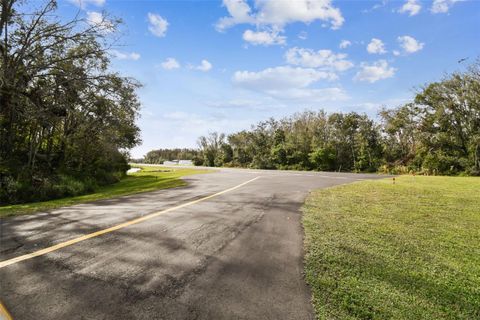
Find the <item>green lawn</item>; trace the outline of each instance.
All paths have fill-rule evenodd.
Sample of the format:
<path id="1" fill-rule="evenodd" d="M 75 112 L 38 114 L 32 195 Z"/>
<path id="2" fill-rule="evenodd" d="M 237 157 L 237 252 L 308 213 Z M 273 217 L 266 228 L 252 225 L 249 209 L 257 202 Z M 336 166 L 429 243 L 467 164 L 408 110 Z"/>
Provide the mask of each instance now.
<path id="1" fill-rule="evenodd" d="M 179 178 L 184 176 L 209 172 L 210 171 L 185 168 L 169 168 L 154 166 L 143 166 L 141 171 L 130 174 L 119 182 L 115 184 L 99 188 L 95 193 L 80 196 L 64 198 L 55 200 L 0 207 L 0 217 L 13 216 L 13 215 L 26 214 L 66 206 L 98 200 L 161 189 L 172 188 L 186 185 L 186 182 Z"/>
<path id="2" fill-rule="evenodd" d="M 397 176 L 395 186 L 391 179 L 367 181 L 316 191 L 310 195 L 304 207 L 305 248 L 306 252 L 305 263 L 306 279 L 312 289 L 314 305 L 318 319 L 480 319 L 480 178 L 447 177 Z"/>

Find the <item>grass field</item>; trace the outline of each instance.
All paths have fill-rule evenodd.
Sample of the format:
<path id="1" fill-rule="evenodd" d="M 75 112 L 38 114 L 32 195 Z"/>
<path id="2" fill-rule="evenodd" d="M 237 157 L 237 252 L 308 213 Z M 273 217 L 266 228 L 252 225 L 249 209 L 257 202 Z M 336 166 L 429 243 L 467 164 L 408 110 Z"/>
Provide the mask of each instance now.
<path id="1" fill-rule="evenodd" d="M 404 176 L 396 178 L 395 186 L 390 179 L 362 182 L 316 191 L 310 195 L 304 207 L 305 247 L 306 251 L 305 264 L 306 278 L 313 291 L 313 302 L 318 319 L 480 319 L 480 178 Z"/>
<path id="2" fill-rule="evenodd" d="M 141 171 L 130 174 L 119 182 L 115 184 L 99 188 L 95 193 L 41 202 L 30 203 L 18 205 L 4 206 L 0 207 L 0 217 L 4 217 L 22 214 L 26 214 L 44 210 L 48 210 L 60 207 L 110 198 L 137 193 L 152 191 L 160 189 L 172 188 L 186 185 L 186 182 L 179 178 L 184 176 L 209 172 L 206 170 L 200 170 L 185 168 L 176 168 L 172 169 L 163 167 L 153 166 L 143 166 Z"/>

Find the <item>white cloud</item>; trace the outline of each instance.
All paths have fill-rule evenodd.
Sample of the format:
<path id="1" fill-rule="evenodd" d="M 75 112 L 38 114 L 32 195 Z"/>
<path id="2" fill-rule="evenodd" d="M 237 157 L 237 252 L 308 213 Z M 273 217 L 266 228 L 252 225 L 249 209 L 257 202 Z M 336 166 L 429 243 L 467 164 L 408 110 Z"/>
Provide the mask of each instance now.
<path id="1" fill-rule="evenodd" d="M 190 120 L 195 121 L 197 120 L 196 117 L 197 119 L 196 115 L 182 111 L 173 111 L 175 112 L 166 113 L 161 116 L 164 118 L 170 120 L 177 120 L 182 121 L 190 119 Z"/>
<path id="2" fill-rule="evenodd" d="M 302 40 L 306 40 L 308 37 L 308 35 L 306 31 L 302 31 L 298 34 L 298 38 Z"/>
<path id="3" fill-rule="evenodd" d="M 363 10 L 362 9 L 362 13 L 369 13 L 384 7 L 387 5 L 387 1 L 389 0 L 382 0 L 381 2 L 374 4 L 371 8 Z"/>
<path id="4" fill-rule="evenodd" d="M 371 54 L 383 54 L 387 52 L 385 49 L 385 45 L 384 44 L 381 40 L 376 38 L 372 38 L 371 42 L 367 45 L 367 51 Z"/>
<path id="5" fill-rule="evenodd" d="M 417 0 L 407 0 L 404 4 L 399 10 L 400 13 L 407 13 L 410 15 L 408 16 L 413 16 L 419 13 L 421 9 L 421 6 Z"/>
<path id="6" fill-rule="evenodd" d="M 231 79 L 236 86 L 256 92 L 264 94 L 276 100 L 293 100 L 307 102 L 331 101 L 344 100 L 349 98 L 342 88 L 311 88 L 310 86 L 322 80 L 333 80 L 337 78 L 334 73 L 318 70 L 311 68 L 305 68 L 286 66 L 277 66 L 279 67 L 268 68 L 258 72 L 244 71 L 236 71 Z"/>
<path id="7" fill-rule="evenodd" d="M 409 96 L 401 98 L 400 97 L 383 100 L 373 101 L 361 101 L 355 100 L 355 103 L 350 105 L 343 105 L 344 111 L 350 110 L 355 111 L 361 113 L 365 113 L 373 117 L 377 116 L 379 111 L 384 107 L 389 106 L 395 106 L 402 105 L 409 102 L 412 98 Z"/>
<path id="8" fill-rule="evenodd" d="M 174 58 L 170 58 L 172 57 L 168 58 L 163 62 L 160 65 L 160 67 L 166 70 L 171 70 L 180 68 L 180 63 Z"/>
<path id="9" fill-rule="evenodd" d="M 134 52 L 129 53 L 125 52 L 118 51 L 116 50 L 112 50 L 111 53 L 114 57 L 120 60 L 135 60 L 133 61 L 139 60 L 141 56 L 138 53 Z"/>
<path id="10" fill-rule="evenodd" d="M 91 12 L 87 12 L 87 22 L 91 25 L 97 25 L 101 24 L 104 19 L 103 14 L 99 12 L 89 11 Z"/>
<path id="11" fill-rule="evenodd" d="M 354 80 L 363 81 L 367 81 L 373 83 L 379 80 L 389 78 L 394 76 L 396 69 L 392 67 L 389 67 L 387 60 L 379 60 L 371 64 L 365 63 L 361 63 L 361 70 L 357 72 L 356 77 L 355 75 Z"/>
<path id="12" fill-rule="evenodd" d="M 244 98 L 232 99 L 225 99 L 214 101 L 207 101 L 205 104 L 209 107 L 219 109 L 238 109 L 261 110 L 268 110 L 285 108 L 287 106 L 269 97 L 265 98 L 259 98 L 255 97 L 258 99 L 253 99 L 249 98 L 245 99 Z"/>
<path id="13" fill-rule="evenodd" d="M 257 6 L 259 7 L 259 11 L 257 15 L 257 20 L 261 23 L 282 26 L 289 23 L 298 22 L 310 23 L 316 20 L 321 20 L 326 22 L 330 22 L 332 28 L 336 29 L 342 26 L 344 19 L 339 9 L 332 6 L 331 0 L 305 0 L 287 1 L 265 0 L 257 0 Z"/>
<path id="14" fill-rule="evenodd" d="M 152 13 L 148 13 L 148 17 L 149 25 L 148 30 L 154 35 L 158 37 L 164 37 L 166 34 L 167 29 L 169 24 L 167 20 L 161 17 L 160 15 Z"/>
<path id="15" fill-rule="evenodd" d="M 257 32 L 247 29 L 243 34 L 243 40 L 250 43 L 254 45 L 262 45 L 266 46 L 275 45 L 282 45 L 286 44 L 286 36 L 279 36 L 278 32 L 272 31 L 271 32 L 267 31 L 257 31 Z"/>
<path id="16" fill-rule="evenodd" d="M 86 20 L 89 25 L 93 26 L 98 28 L 100 32 L 105 33 L 110 33 L 114 31 L 115 29 L 114 23 L 105 17 L 102 13 L 93 11 L 89 11 L 86 15 Z"/>
<path id="17" fill-rule="evenodd" d="M 106 0 L 69 0 L 70 2 L 83 9 L 90 4 L 99 7 L 103 6 L 105 4 Z"/>
<path id="18" fill-rule="evenodd" d="M 396 50 L 392 50 L 394 51 L 392 52 L 394 56 L 399 56 L 401 54 L 400 51 Z"/>
<path id="19" fill-rule="evenodd" d="M 223 0 L 223 4 L 226 8 L 230 15 L 229 17 L 224 17 L 219 20 L 216 25 L 217 30 L 222 31 L 227 28 L 237 24 L 241 24 L 245 23 L 254 24 L 256 19 L 250 15 L 251 9 L 249 5 L 243 0 Z"/>
<path id="20" fill-rule="evenodd" d="M 281 29 L 287 24 L 297 22 L 310 23 L 316 20 L 319 20 L 330 23 L 332 29 L 337 29 L 342 26 L 344 19 L 339 9 L 332 6 L 331 0 L 304 0 L 288 1 L 266 0 L 255 0 L 255 12 L 245 0 L 223 0 L 223 4 L 231 16 L 221 18 L 216 25 L 217 30 L 222 31 L 232 26 L 239 24 L 253 24 L 259 26 L 269 26 Z"/>
<path id="21" fill-rule="evenodd" d="M 295 47 L 290 49 L 286 52 L 285 57 L 286 61 L 290 64 L 297 65 L 304 67 L 311 68 L 318 68 L 322 67 L 330 70 L 339 71 L 344 71 L 352 67 L 353 67 L 353 63 L 345 58 L 348 56 L 345 54 L 336 54 L 330 50 L 320 50 L 316 51 L 309 49 L 299 48 Z"/>
<path id="22" fill-rule="evenodd" d="M 285 66 L 278 66 L 280 67 L 268 68 L 258 72 L 244 71 L 239 71 L 235 72 L 232 80 L 237 85 L 241 87 L 256 91 L 261 91 L 280 90 L 294 88 L 304 88 L 315 82 L 323 79 L 330 80 L 336 79 L 336 75 L 332 73 L 324 71 L 320 71 L 312 68 L 305 68 Z"/>
<path id="23" fill-rule="evenodd" d="M 202 71 L 203 72 L 207 72 L 212 69 L 213 66 L 208 60 L 204 59 L 201 62 L 201 64 L 197 66 L 189 66 L 189 68 L 196 70 Z"/>
<path id="24" fill-rule="evenodd" d="M 210 114 L 206 113 L 196 114 L 189 111 L 175 111 L 173 112 L 165 113 L 158 117 L 153 117 L 154 121 L 154 131 L 156 138 L 159 134 L 169 138 L 168 142 L 172 144 L 172 148 L 184 145 L 176 140 L 173 144 L 171 140 L 181 139 L 187 136 L 190 143 L 198 138 L 198 136 L 207 134 L 209 132 L 215 131 L 228 133 L 247 128 L 251 125 L 252 121 L 251 119 L 233 119 L 220 113 L 214 113 Z M 178 133 L 172 136 L 171 132 L 175 132 Z"/>
<path id="25" fill-rule="evenodd" d="M 434 0 L 431 7 L 431 12 L 435 14 L 440 13 L 447 13 L 452 6 L 456 3 L 465 0 Z"/>
<path id="26" fill-rule="evenodd" d="M 344 49 L 350 46 L 351 46 L 352 43 L 348 40 L 342 40 L 339 45 L 339 48 Z"/>
<path id="27" fill-rule="evenodd" d="M 277 99 L 288 100 L 297 100 L 304 101 L 309 103 L 313 102 L 340 101 L 347 100 L 349 97 L 343 89 L 336 87 L 332 87 L 330 88 L 313 89 L 309 88 L 293 88 L 282 90 L 270 91 L 269 94 L 273 97 Z"/>
<path id="28" fill-rule="evenodd" d="M 423 49 L 424 43 L 422 43 L 418 41 L 414 38 L 410 36 L 401 36 L 397 38 L 397 39 L 401 46 L 403 50 L 407 53 L 413 53 L 419 51 Z"/>

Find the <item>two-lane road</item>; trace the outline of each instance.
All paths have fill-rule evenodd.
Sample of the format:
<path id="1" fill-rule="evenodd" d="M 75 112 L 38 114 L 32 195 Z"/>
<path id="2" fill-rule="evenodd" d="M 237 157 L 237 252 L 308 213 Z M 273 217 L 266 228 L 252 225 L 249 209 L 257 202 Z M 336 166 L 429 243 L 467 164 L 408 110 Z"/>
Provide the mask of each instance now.
<path id="1" fill-rule="evenodd" d="M 175 189 L 163 190 L 68 207 L 49 212 L 1 220 L 0 249 L 0 298 L 15 319 L 301 319 L 314 319 L 309 290 L 303 279 L 303 237 L 300 208 L 309 191 L 364 179 L 375 179 L 383 176 L 327 173 L 221 169 L 214 173 L 188 177 L 189 186 Z"/>

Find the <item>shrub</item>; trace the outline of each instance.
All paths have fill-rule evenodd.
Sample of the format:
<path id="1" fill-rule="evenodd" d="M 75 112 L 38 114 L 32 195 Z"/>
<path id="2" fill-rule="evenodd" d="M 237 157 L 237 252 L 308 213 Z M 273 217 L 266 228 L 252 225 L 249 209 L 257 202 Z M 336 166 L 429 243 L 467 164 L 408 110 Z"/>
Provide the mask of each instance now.
<path id="1" fill-rule="evenodd" d="M 3 177 L 0 182 L 1 186 L 0 193 L 0 205 L 14 204 L 50 200 L 66 197 L 76 196 L 86 194 L 95 191 L 99 184 L 92 178 L 81 179 L 67 175 L 61 174 L 53 177 L 44 178 L 37 177 L 31 182 L 16 180 L 11 177 Z"/>

